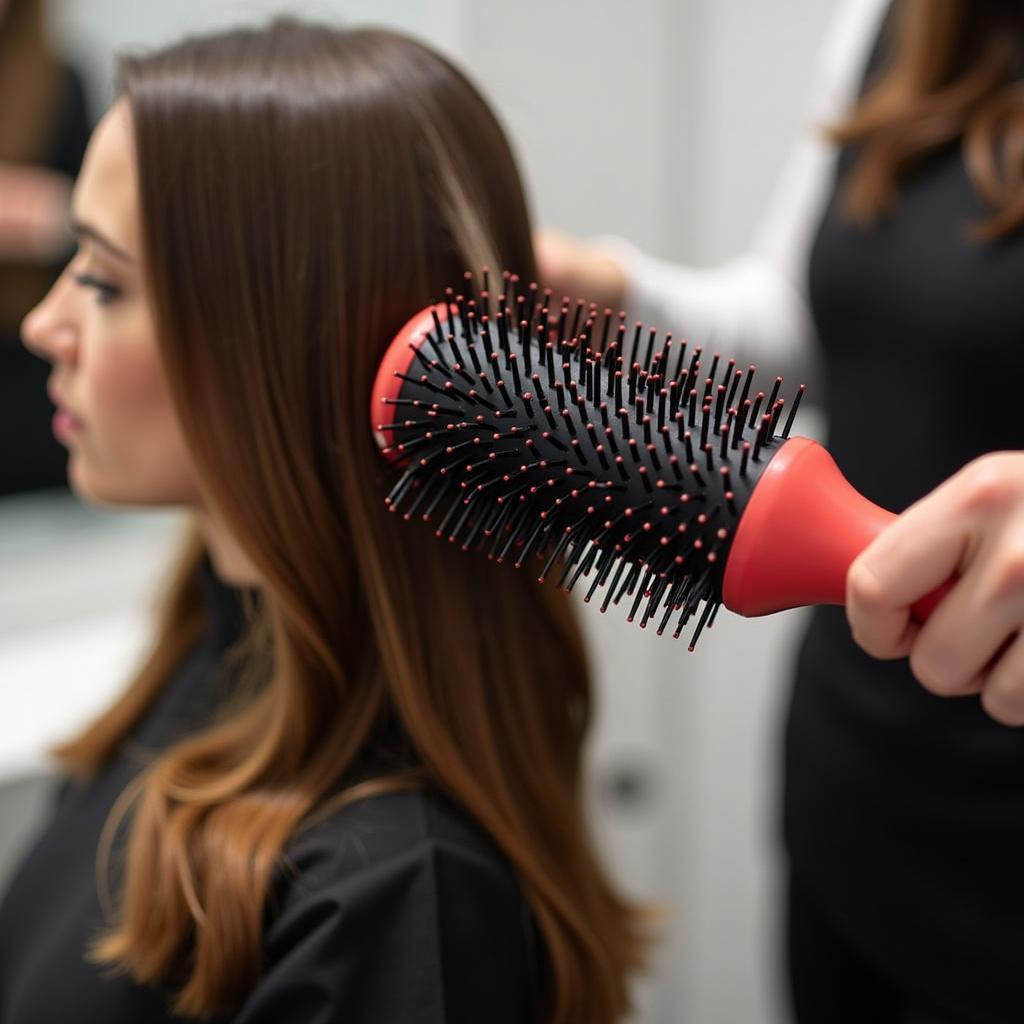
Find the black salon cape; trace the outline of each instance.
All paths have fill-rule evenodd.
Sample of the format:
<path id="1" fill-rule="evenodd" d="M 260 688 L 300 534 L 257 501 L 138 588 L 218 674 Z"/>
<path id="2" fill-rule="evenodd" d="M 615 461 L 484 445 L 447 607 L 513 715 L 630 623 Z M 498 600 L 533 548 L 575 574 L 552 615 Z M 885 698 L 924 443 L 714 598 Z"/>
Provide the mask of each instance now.
<path id="1" fill-rule="evenodd" d="M 265 973 L 237 1012 L 217 1019 L 238 1024 L 394 1024 L 524 1024 L 535 1020 L 538 959 L 531 916 L 511 869 L 496 848 L 456 806 L 437 795 L 420 792 L 368 798 L 332 814 L 288 846 L 289 860 L 298 873 L 279 872 L 265 917 Z M 86 945 L 101 919 L 94 868 L 100 830 L 115 798 L 138 769 L 138 761 L 122 755 L 89 787 L 64 787 L 52 819 L 18 871 L 0 907 L 0 1023 L 13 1024 L 152 1024 L 172 1020 L 168 992 L 137 985 L 125 976 L 113 977 L 82 959 Z M 222 585 L 206 565 L 201 580 L 212 618 L 208 635 L 163 692 L 133 738 L 143 749 L 157 749 L 204 719 L 225 678 L 216 671 L 220 654 L 238 629 L 238 593 Z"/>

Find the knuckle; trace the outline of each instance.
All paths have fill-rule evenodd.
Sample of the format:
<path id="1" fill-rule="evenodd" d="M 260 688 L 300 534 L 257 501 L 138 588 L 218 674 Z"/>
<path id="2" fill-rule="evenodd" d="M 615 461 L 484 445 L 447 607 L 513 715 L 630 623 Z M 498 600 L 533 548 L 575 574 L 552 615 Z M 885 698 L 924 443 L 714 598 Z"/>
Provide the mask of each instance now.
<path id="1" fill-rule="evenodd" d="M 1000 679 L 991 679 L 981 694 L 982 707 L 989 716 L 1003 725 L 1017 727 L 1024 725 L 1024 696 L 1020 679 L 1015 686 L 1002 683 Z"/>
<path id="2" fill-rule="evenodd" d="M 998 547 L 998 559 L 994 571 L 994 581 L 993 588 L 997 599 L 1024 591 L 1024 531 L 1018 530 L 1011 535 L 1001 538 Z"/>
<path id="3" fill-rule="evenodd" d="M 1002 458 L 997 452 L 978 458 L 964 470 L 966 487 L 964 502 L 965 508 L 970 511 L 981 512 L 988 512 L 1002 507 L 1006 502 L 1014 497 L 1016 488 L 1010 475 L 1006 473 Z"/>
<path id="4" fill-rule="evenodd" d="M 886 588 L 874 570 L 862 559 L 857 559 L 850 568 L 847 577 L 847 586 L 849 602 L 868 612 L 880 610 L 886 607 Z"/>
<path id="5" fill-rule="evenodd" d="M 919 645 L 911 651 L 909 660 L 911 671 L 925 689 L 939 696 L 952 696 L 962 691 L 963 681 L 955 671 L 952 659 L 932 649 L 922 649 Z"/>
<path id="6" fill-rule="evenodd" d="M 1013 556 L 1000 566 L 996 583 L 996 597 L 1000 598 L 1018 594 L 1024 591 L 1024 552 Z"/>

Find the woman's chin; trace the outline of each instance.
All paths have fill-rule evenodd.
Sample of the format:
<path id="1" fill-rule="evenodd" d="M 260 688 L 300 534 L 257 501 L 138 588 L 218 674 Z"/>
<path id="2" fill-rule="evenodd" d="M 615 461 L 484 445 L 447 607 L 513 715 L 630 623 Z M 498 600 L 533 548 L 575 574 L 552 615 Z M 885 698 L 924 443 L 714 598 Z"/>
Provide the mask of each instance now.
<path id="1" fill-rule="evenodd" d="M 78 451 L 72 451 L 69 458 L 67 470 L 68 485 L 76 497 L 89 504 L 105 505 L 122 503 L 123 499 L 118 497 L 120 489 L 112 486 L 110 481 L 105 479 L 92 468 Z"/>
<path id="2" fill-rule="evenodd" d="M 193 468 L 180 460 L 176 463 L 162 451 L 126 462 L 97 457 L 95 452 L 81 446 L 74 446 L 69 451 L 67 467 L 67 482 L 73 493 L 81 500 L 91 504 L 115 506 L 181 507 L 193 508 L 201 507 L 202 503 Z"/>
<path id="3" fill-rule="evenodd" d="M 67 473 L 68 485 L 77 498 L 88 504 L 105 506 L 140 505 L 163 504 L 146 493 L 146 488 L 140 487 L 138 477 L 133 478 L 128 474 L 116 474 L 99 470 L 79 451 L 73 451 L 69 459 Z"/>

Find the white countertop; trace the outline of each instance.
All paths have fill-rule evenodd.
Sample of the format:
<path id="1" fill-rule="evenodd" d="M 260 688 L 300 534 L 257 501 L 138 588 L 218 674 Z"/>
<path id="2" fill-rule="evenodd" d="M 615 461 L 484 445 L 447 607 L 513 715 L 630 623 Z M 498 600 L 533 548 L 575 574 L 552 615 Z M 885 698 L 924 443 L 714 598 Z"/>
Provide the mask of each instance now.
<path id="1" fill-rule="evenodd" d="M 182 522 L 180 512 L 161 510 L 115 511 L 88 506 L 62 490 L 0 499 L 0 783 L 48 770 L 46 748 L 74 732 L 105 705 L 127 681 L 150 637 L 154 591 L 173 555 Z"/>

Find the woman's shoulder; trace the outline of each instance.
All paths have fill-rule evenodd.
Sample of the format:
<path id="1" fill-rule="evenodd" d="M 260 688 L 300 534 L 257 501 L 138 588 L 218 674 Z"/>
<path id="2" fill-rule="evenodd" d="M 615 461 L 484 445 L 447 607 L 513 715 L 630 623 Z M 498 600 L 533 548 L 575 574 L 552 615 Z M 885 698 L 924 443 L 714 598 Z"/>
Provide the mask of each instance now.
<path id="1" fill-rule="evenodd" d="M 523 1022 L 533 1019 L 538 977 L 537 943 L 532 917 L 513 869 L 497 846 L 458 805 L 429 790 L 374 795 L 325 813 L 293 839 L 267 911 L 264 945 L 267 974 L 252 996 L 255 1002 L 237 1021 L 262 1021 L 260 1006 L 275 1006 L 280 992 L 310 985 L 326 1008 L 350 1020 L 465 1021 Z"/>
<path id="2" fill-rule="evenodd" d="M 409 790 L 376 794 L 318 813 L 296 836 L 287 848 L 287 863 L 301 874 L 305 885 L 313 888 L 326 884 L 338 884 L 393 862 L 419 861 L 425 858 L 470 861 L 515 886 L 515 877 L 509 864 L 497 845 L 465 811 L 451 800 L 428 787 Z"/>

